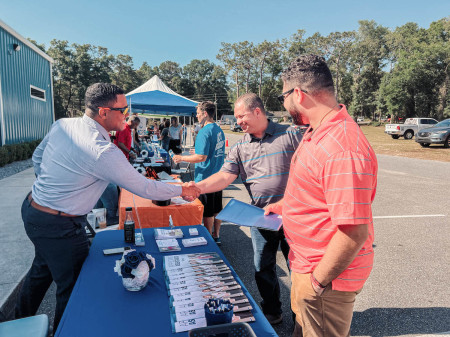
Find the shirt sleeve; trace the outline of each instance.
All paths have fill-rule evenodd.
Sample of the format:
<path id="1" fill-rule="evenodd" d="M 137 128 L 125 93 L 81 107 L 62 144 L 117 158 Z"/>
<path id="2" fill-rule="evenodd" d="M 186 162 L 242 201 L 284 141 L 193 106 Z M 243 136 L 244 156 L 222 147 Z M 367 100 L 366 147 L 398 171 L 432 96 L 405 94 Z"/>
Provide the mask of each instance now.
<path id="1" fill-rule="evenodd" d="M 220 171 L 236 175 L 240 175 L 240 168 L 241 160 L 239 155 L 239 151 L 240 141 L 232 147 L 231 148 L 227 156 L 224 161 L 224 163 Z"/>
<path id="2" fill-rule="evenodd" d="M 331 219 L 334 225 L 352 225 L 367 224 L 372 221 L 372 204 L 374 193 L 376 186 L 376 174 L 373 161 L 361 154 L 350 151 L 344 151 L 329 158 L 323 167 L 320 179 L 328 207 Z"/>
<path id="3" fill-rule="evenodd" d="M 33 167 L 36 177 L 40 175 L 41 170 L 40 166 L 41 166 L 43 154 L 46 146 L 47 146 L 49 140 L 49 136 L 52 130 L 57 124 L 55 123 L 51 129 L 44 138 L 39 145 L 38 145 L 33 153 L 32 157 Z"/>
<path id="4" fill-rule="evenodd" d="M 209 151 L 210 141 L 209 141 L 205 131 L 204 128 L 201 132 L 198 133 L 195 144 L 195 153 L 201 155 L 208 155 Z"/>
<path id="5" fill-rule="evenodd" d="M 116 134 L 117 140 L 117 142 L 121 142 L 122 143 L 128 148 L 131 146 L 131 134 L 126 128 L 125 130 L 117 132 Z"/>
<path id="6" fill-rule="evenodd" d="M 111 146 L 100 155 L 94 167 L 94 174 L 100 179 L 110 182 L 124 188 L 132 193 L 144 198 L 154 200 L 166 200 L 181 195 L 182 191 L 182 187 L 178 185 L 172 185 L 148 179 L 136 171 L 123 155 L 119 148 L 115 146 Z"/>
<path id="7" fill-rule="evenodd" d="M 303 136 L 302 132 L 298 129 L 294 128 L 289 128 L 287 131 L 291 140 L 291 142 L 294 151 L 296 150 L 301 141 Z"/>

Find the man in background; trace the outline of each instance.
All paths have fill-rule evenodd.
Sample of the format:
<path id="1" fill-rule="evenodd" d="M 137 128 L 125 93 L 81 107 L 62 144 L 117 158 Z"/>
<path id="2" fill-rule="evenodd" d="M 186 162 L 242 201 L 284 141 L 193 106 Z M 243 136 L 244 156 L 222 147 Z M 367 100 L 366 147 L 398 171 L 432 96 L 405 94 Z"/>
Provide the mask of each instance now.
<path id="1" fill-rule="evenodd" d="M 199 182 L 218 172 L 224 163 L 225 149 L 225 137 L 223 132 L 219 126 L 214 122 L 215 106 L 213 102 L 208 101 L 199 103 L 197 109 L 197 118 L 199 122 L 203 127 L 197 135 L 197 140 L 195 144 L 195 153 L 187 156 L 175 155 L 173 159 L 175 163 L 184 162 L 195 163 L 195 182 Z M 203 224 L 213 236 L 215 242 L 219 245 L 221 244 L 220 235 L 220 231 L 221 221 L 215 218 L 218 213 L 222 210 L 222 190 L 209 193 L 201 194 L 199 199 L 204 206 Z"/>
<path id="2" fill-rule="evenodd" d="M 240 176 L 250 196 L 252 205 L 262 208 L 281 199 L 283 196 L 288 177 L 290 161 L 301 139 L 300 131 L 287 125 L 277 124 L 267 119 L 266 111 L 260 98 L 252 92 L 241 96 L 236 100 L 234 114 L 238 123 L 246 134 L 230 150 L 223 166 L 219 172 L 204 180 L 196 183 L 203 193 L 210 193 L 224 189 Z M 282 313 L 280 297 L 280 287 L 276 271 L 276 256 L 279 245 L 287 260 L 289 249 L 282 228 L 278 231 L 273 231 L 251 227 L 251 236 L 254 253 L 255 279 L 260 293 L 263 300 L 261 304 L 264 313 L 269 322 L 274 325 L 282 322 Z"/>
<path id="3" fill-rule="evenodd" d="M 331 73 L 323 57 L 313 55 L 302 55 L 292 62 L 282 75 L 283 93 L 278 97 L 297 125 L 310 124 L 293 158 L 284 199 L 266 208 L 266 215 L 270 212 L 282 214 L 284 230 L 290 247 L 289 259 L 291 270 L 291 307 L 296 316 L 294 336 L 323 336 L 338 337 L 349 336 L 355 298 L 362 288 L 372 269 L 374 253 L 372 246 L 374 237 L 372 211 L 371 206 L 376 193 L 378 164 L 375 153 L 359 127 L 348 114 L 345 106 L 337 102 Z"/>
<path id="4" fill-rule="evenodd" d="M 140 124 L 140 120 L 138 116 L 132 116 L 129 117 L 124 129 L 124 130 L 120 131 L 116 131 L 116 138 L 114 142 L 122 151 L 128 160 L 130 156 L 135 159 L 136 155 L 130 151 L 132 151 L 132 130 L 137 128 Z"/>

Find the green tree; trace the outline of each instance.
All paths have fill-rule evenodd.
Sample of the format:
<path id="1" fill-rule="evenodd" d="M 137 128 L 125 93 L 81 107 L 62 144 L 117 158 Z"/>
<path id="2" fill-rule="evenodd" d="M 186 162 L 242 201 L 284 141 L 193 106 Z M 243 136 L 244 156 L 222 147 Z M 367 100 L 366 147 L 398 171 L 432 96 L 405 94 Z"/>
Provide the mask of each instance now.
<path id="1" fill-rule="evenodd" d="M 110 77 L 113 84 L 117 85 L 123 89 L 126 93 L 131 91 L 137 87 L 141 84 L 140 78 L 134 69 L 133 60 L 131 56 L 127 55 L 119 54 L 112 60 L 111 65 L 111 70 Z"/>
<path id="2" fill-rule="evenodd" d="M 380 90 L 384 95 L 387 110 L 391 115 L 406 117 L 418 116 L 443 117 L 448 103 L 448 92 L 446 93 L 448 78 L 449 50 L 448 35 L 448 20 L 444 19 L 430 25 L 429 29 L 420 28 L 416 23 L 409 23 L 395 29 L 388 38 L 388 44 L 391 52 L 390 57 L 392 70 L 384 76 Z"/>
<path id="3" fill-rule="evenodd" d="M 354 44 L 351 49 L 350 64 L 353 73 L 351 89 L 352 95 L 351 104 L 349 112 L 355 116 L 375 117 L 378 101 L 378 92 L 383 74 L 382 69 L 387 60 L 388 55 L 386 43 L 386 38 L 389 33 L 388 29 L 377 24 L 373 21 L 359 21 L 359 27 Z"/>
<path id="4" fill-rule="evenodd" d="M 76 73 L 78 69 L 75 60 L 75 56 L 69 45 L 68 41 L 62 41 L 54 39 L 50 43 L 49 49 L 47 50 L 47 54 L 54 59 L 53 70 L 54 99 L 55 115 L 56 119 L 69 116 L 68 110 L 76 93 Z"/>

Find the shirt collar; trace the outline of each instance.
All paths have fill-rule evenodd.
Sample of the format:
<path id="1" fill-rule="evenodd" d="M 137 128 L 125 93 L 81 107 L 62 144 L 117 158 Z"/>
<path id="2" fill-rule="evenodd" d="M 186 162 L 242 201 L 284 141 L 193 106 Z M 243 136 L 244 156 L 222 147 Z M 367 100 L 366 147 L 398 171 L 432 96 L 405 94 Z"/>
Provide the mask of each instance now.
<path id="1" fill-rule="evenodd" d="M 82 119 L 84 122 L 98 130 L 100 133 L 105 139 L 106 140 L 110 141 L 110 137 L 108 132 L 107 132 L 105 128 L 96 121 L 90 117 L 85 114 L 84 114 L 82 118 Z"/>
<path id="2" fill-rule="evenodd" d="M 347 111 L 346 106 L 342 104 L 339 104 L 340 110 L 336 113 L 329 119 L 317 128 L 317 132 L 311 131 L 311 126 L 307 129 L 304 135 L 304 140 L 307 141 L 311 140 L 316 144 L 326 135 L 333 126 L 342 121 L 348 118 L 353 121 L 349 115 Z M 310 136 L 308 135 L 314 133 Z"/>
<path id="3" fill-rule="evenodd" d="M 268 125 L 265 131 L 265 133 L 261 139 L 259 138 L 257 138 L 250 134 L 249 137 L 250 137 L 249 141 L 251 142 L 255 141 L 259 141 L 263 139 L 267 136 L 272 136 L 275 132 L 276 128 L 276 124 L 269 119 L 268 120 Z"/>

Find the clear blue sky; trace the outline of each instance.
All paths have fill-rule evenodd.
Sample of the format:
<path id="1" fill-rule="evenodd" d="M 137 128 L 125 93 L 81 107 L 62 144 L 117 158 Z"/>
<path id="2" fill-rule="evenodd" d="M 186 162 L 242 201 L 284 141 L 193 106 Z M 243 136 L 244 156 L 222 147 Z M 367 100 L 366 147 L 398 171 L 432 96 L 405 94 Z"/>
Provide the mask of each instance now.
<path id="1" fill-rule="evenodd" d="M 71 43 L 83 44 L 87 43 L 108 48 L 110 54 L 127 54 L 133 57 L 135 67 L 139 68 L 143 61 L 147 61 L 151 66 L 155 66 L 166 60 L 172 60 L 183 66 L 195 59 L 209 59 L 217 64 L 216 56 L 220 48 L 220 42 L 237 42 L 246 40 L 258 43 L 264 40 L 272 41 L 278 39 L 287 38 L 299 29 L 305 29 L 307 37 L 318 31 L 323 35 L 336 31 L 357 30 L 359 20 L 373 20 L 379 24 L 393 29 L 408 22 L 416 22 L 420 27 L 428 28 L 430 23 L 450 15 L 450 0 L 429 0 L 425 1 L 411 0 L 324 0 L 320 1 L 290 0 L 240 0 L 174 0 L 170 1 L 160 0 L 130 0 L 126 1 L 82 0 L 69 1 L 65 0 L 0 0 L 0 18 L 20 34 L 33 39 L 48 46 L 51 39 L 67 40 Z"/>

